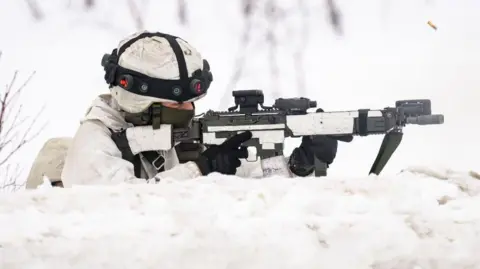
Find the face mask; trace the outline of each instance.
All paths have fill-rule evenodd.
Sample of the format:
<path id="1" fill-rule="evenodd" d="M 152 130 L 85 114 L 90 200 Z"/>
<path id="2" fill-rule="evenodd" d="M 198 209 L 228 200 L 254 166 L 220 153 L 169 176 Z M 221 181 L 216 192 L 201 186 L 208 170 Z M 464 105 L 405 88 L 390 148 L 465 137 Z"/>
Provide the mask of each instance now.
<path id="1" fill-rule="evenodd" d="M 166 107 L 162 107 L 160 118 L 162 124 L 169 124 L 173 125 L 174 128 L 186 128 L 190 125 L 192 120 L 194 117 L 194 110 L 184 110 Z"/>
<path id="2" fill-rule="evenodd" d="M 194 117 L 194 110 L 184 110 L 172 108 L 167 107 L 159 105 L 152 105 L 147 111 L 140 113 L 125 113 L 125 120 L 135 126 L 139 126 L 154 125 L 155 120 L 161 124 L 171 124 L 175 128 L 185 128 L 189 127 Z"/>

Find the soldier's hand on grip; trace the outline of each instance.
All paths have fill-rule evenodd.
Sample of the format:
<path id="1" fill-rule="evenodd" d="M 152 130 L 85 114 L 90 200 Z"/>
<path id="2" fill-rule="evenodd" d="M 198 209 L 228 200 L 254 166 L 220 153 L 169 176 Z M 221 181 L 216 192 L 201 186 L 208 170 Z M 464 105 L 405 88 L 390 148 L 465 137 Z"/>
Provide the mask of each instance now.
<path id="1" fill-rule="evenodd" d="M 213 145 L 203 152 L 199 158 L 195 162 L 203 175 L 207 175 L 214 172 L 230 175 L 236 174 L 237 169 L 241 164 L 240 159 L 248 157 L 248 152 L 246 147 L 241 146 L 241 144 L 251 139 L 253 134 L 249 131 L 247 131 L 231 137 L 223 143 L 219 145 Z"/>

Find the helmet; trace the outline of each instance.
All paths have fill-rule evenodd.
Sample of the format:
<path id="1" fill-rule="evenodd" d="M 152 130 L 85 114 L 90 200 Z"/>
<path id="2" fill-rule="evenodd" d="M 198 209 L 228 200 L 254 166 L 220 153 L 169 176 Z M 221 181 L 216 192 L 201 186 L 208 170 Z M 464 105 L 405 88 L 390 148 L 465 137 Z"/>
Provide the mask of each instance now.
<path id="1" fill-rule="evenodd" d="M 111 93 L 121 109 L 129 113 L 141 113 L 150 107 L 153 103 L 170 102 L 178 103 L 195 101 L 205 96 L 213 79 L 208 61 L 203 59 L 197 50 L 181 38 L 167 34 L 155 32 L 142 31 L 129 36 L 119 43 L 118 48 L 114 49 L 111 54 L 105 54 L 102 60 L 102 65 L 105 71 L 105 80 L 109 84 Z"/>

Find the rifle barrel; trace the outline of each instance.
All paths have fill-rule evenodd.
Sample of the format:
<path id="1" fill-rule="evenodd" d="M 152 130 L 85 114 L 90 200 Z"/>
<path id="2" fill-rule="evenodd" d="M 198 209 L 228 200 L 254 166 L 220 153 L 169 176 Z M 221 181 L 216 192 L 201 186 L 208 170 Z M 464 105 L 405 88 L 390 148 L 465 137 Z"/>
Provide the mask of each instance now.
<path id="1" fill-rule="evenodd" d="M 409 117 L 405 120 L 407 124 L 424 125 L 443 124 L 444 122 L 444 115 L 440 114 L 436 114 L 438 115 L 424 115 L 413 117 Z"/>

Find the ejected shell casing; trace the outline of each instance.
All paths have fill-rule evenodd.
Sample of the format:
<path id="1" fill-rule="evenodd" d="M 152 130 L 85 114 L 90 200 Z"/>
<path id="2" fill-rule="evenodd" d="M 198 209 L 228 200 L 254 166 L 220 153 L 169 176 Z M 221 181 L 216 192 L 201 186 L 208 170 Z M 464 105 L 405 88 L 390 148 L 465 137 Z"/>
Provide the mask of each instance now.
<path id="1" fill-rule="evenodd" d="M 432 28 L 435 30 L 437 30 L 437 26 L 430 21 L 428 21 L 427 24 Z"/>

